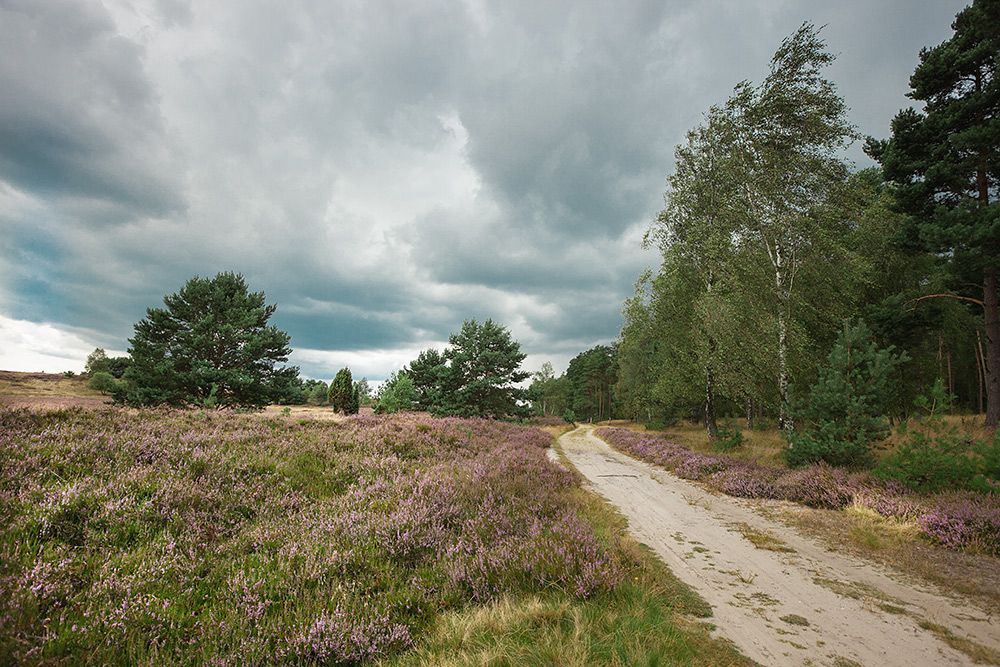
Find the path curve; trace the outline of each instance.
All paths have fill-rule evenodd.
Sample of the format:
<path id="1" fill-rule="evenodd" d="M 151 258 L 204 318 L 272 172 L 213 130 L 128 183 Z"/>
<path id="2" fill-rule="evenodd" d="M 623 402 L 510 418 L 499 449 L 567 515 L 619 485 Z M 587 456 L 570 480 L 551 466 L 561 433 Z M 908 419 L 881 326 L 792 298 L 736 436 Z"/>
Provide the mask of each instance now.
<path id="1" fill-rule="evenodd" d="M 759 503 L 709 493 L 697 485 L 614 450 L 594 434 L 592 426 L 582 426 L 558 438 L 561 450 L 595 490 L 615 505 L 628 520 L 633 537 L 651 547 L 679 578 L 694 588 L 712 607 L 716 633 L 732 641 L 745 654 L 765 666 L 838 665 L 901 666 L 973 665 L 971 659 L 918 625 L 918 618 L 950 629 L 953 633 L 1000 651 L 1000 622 L 981 611 L 916 584 L 898 581 L 869 563 L 828 551 L 816 542 L 754 510 Z M 779 537 L 791 551 L 785 552 L 757 548 L 743 535 L 759 531 Z"/>

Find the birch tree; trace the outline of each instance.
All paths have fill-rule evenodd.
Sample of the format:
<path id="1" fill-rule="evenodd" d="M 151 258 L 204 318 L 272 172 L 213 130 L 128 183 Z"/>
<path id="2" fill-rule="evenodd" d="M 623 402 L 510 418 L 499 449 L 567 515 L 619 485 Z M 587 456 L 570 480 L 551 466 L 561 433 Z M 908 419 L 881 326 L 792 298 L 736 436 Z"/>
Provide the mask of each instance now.
<path id="1" fill-rule="evenodd" d="M 813 25 L 806 23 L 793 35 L 785 39 L 771 61 L 770 73 L 758 87 L 746 82 L 739 84 L 725 108 L 734 127 L 731 159 L 738 163 L 739 201 L 735 211 L 743 216 L 736 232 L 742 243 L 754 244 L 766 254 L 772 272 L 778 355 L 779 428 L 790 430 L 795 428 L 788 410 L 788 393 L 790 381 L 789 331 L 796 280 L 805 253 L 819 231 L 811 210 L 833 197 L 846 180 L 849 170 L 839 154 L 856 136 L 847 119 L 847 107 L 831 82 L 822 76 L 822 70 L 834 61 Z"/>
<path id="2" fill-rule="evenodd" d="M 664 209 L 645 238 L 645 244 L 658 243 L 665 262 L 679 262 L 691 268 L 689 278 L 693 279 L 700 310 L 707 317 L 697 318 L 691 324 L 700 328 L 699 364 L 704 371 L 703 422 L 710 440 L 717 440 L 716 407 L 717 380 L 716 371 L 719 343 L 714 327 L 703 326 L 716 310 L 726 276 L 731 267 L 735 234 L 732 198 L 737 191 L 739 173 L 735 170 L 730 151 L 734 141 L 733 126 L 724 110 L 713 107 L 706 116 L 705 123 L 688 132 L 686 144 L 679 145 L 675 150 L 676 164 L 674 173 L 669 177 Z"/>

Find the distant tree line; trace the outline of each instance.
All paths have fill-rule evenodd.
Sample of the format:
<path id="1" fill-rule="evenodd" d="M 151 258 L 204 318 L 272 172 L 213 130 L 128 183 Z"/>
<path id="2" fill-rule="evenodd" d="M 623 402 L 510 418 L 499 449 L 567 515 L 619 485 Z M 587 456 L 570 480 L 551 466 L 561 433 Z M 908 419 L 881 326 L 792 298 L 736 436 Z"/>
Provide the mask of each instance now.
<path id="1" fill-rule="evenodd" d="M 324 404 L 344 414 L 357 414 L 362 404 L 373 400 L 366 377 L 355 383 L 349 368 L 340 369 L 329 385 L 320 380 L 302 380 L 296 366 L 278 366 L 288 360 L 290 336 L 267 322 L 277 307 L 266 304 L 264 292 L 251 292 L 241 275 L 225 271 L 212 278 L 193 277 L 178 292 L 164 297 L 165 308 L 147 308 L 147 316 L 136 324 L 127 359 L 109 359 L 101 348 L 90 355 L 86 366 L 92 388 L 114 395 L 116 402 L 138 406 L 157 405 L 258 408 L 271 404 Z M 507 329 L 489 319 L 482 323 L 467 319 L 460 332 L 451 336 L 445 352 L 425 351 L 408 368 L 392 376 L 375 399 L 375 411 L 426 409 L 434 414 L 504 418 L 525 418 L 531 411 L 527 389 L 519 385 L 530 375 L 519 368 L 525 357 Z"/>

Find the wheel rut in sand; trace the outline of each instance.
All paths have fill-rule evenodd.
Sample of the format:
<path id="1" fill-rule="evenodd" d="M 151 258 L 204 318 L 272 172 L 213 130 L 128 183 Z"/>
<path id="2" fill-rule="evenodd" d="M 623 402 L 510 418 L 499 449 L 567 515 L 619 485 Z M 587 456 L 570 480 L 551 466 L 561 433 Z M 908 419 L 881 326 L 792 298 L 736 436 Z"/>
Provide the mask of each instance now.
<path id="1" fill-rule="evenodd" d="M 1000 624 L 981 611 L 922 586 L 898 581 L 869 563 L 832 552 L 754 510 L 755 502 L 710 494 L 701 487 L 614 450 L 593 433 L 593 427 L 582 426 L 558 438 L 562 451 L 595 491 L 607 498 L 628 520 L 633 537 L 651 547 L 679 578 L 691 586 L 712 606 L 715 633 L 732 641 L 744 653 L 764 666 L 841 665 L 892 666 L 973 665 L 972 660 L 917 624 L 922 620 L 947 628 L 954 634 L 1000 651 Z"/>

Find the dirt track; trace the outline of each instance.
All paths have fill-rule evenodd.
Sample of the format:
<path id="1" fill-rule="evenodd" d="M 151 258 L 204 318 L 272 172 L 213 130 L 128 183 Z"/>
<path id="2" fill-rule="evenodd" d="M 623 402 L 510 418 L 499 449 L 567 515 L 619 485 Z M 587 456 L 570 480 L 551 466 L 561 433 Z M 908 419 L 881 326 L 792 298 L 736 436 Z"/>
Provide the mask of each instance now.
<path id="1" fill-rule="evenodd" d="M 594 490 L 607 498 L 627 517 L 633 536 L 653 549 L 675 573 L 712 605 L 718 634 L 731 640 L 742 652 L 765 666 L 841 665 L 892 666 L 972 665 L 971 659 L 917 624 L 921 619 L 946 628 L 955 634 L 1000 651 L 1000 619 L 993 619 L 980 610 L 916 584 L 899 581 L 870 564 L 836 554 L 755 511 L 766 504 L 710 494 L 700 487 L 616 451 L 593 434 L 593 427 L 583 426 L 560 437 L 559 444 L 571 463 L 588 479 Z M 788 552 L 757 548 L 744 536 L 766 533 L 780 538 Z"/>

